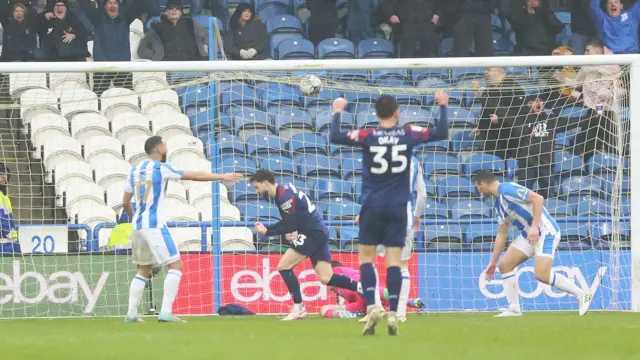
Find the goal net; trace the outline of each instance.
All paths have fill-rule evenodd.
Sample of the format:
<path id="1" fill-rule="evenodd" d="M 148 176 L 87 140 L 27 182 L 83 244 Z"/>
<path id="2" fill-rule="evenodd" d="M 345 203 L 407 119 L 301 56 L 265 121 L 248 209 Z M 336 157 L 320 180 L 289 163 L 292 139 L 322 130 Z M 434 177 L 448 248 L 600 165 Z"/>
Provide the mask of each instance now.
<path id="1" fill-rule="evenodd" d="M 400 123 L 433 128 L 440 109 L 435 103 L 435 91 L 443 90 L 449 93 L 449 139 L 417 146 L 413 155 L 425 174 L 426 198 L 410 261 L 411 297 L 421 297 L 429 312 L 458 311 L 494 311 L 507 305 L 500 274 L 490 282 L 483 277 L 497 230 L 493 199 L 479 196 L 472 179 L 479 170 L 492 170 L 501 181 L 520 183 L 543 194 L 548 212 L 556 219 L 562 233 L 553 269 L 594 294 L 593 310 L 631 310 L 630 191 L 629 121 L 630 69 L 629 65 L 461 68 L 431 68 L 400 61 L 406 68 L 391 69 L 374 60 L 359 70 L 335 70 L 337 65 L 300 71 L 300 63 L 275 71 L 250 71 L 251 65 L 232 65 L 226 70 L 218 64 L 199 64 L 185 72 L 156 63 L 118 65 L 118 73 L 102 73 L 98 67 L 82 63 L 82 72 L 50 72 L 17 70 L 3 75 L 1 94 L 0 160 L 10 171 L 6 193 L 11 200 L 22 254 L 3 253 L 0 259 L 0 318 L 90 316 L 123 316 L 126 312 L 129 284 L 136 270 L 131 260 L 126 216 L 121 217 L 124 183 L 132 167 L 145 159 L 143 143 L 151 135 L 161 135 L 168 145 L 168 162 L 181 169 L 251 174 L 263 167 L 275 172 L 278 183 L 290 183 L 306 194 L 328 225 L 333 259 L 357 269 L 358 228 L 354 221 L 360 210 L 362 149 L 329 144 L 328 135 L 332 100 L 343 95 L 350 103 L 340 122 L 343 130 L 376 127 L 375 100 L 382 94 L 394 95 L 400 103 Z M 237 303 L 259 314 L 286 313 L 292 302 L 276 266 L 288 243 L 282 237 L 255 236 L 254 222 L 274 223 L 281 217 L 274 203 L 259 197 L 249 182 L 214 184 L 179 181 L 168 184 L 163 213 L 186 266 L 174 312 L 185 315 L 213 314 L 223 304 Z M 576 299 L 535 281 L 531 261 L 518 268 L 521 301 L 524 311 L 576 310 Z M 321 306 L 338 300 L 318 279 L 306 261 L 296 268 L 308 309 L 316 313 Z M 152 314 L 161 301 L 164 270 L 159 268 L 145 293 L 141 311 Z M 302 75 L 315 74 L 324 82 L 320 95 L 306 98 L 297 87 Z M 377 259 L 378 271 L 384 284 L 383 259 Z M 11 240 L 3 228 L 3 249 L 7 249 Z M 509 244 L 519 234 L 511 230 Z"/>

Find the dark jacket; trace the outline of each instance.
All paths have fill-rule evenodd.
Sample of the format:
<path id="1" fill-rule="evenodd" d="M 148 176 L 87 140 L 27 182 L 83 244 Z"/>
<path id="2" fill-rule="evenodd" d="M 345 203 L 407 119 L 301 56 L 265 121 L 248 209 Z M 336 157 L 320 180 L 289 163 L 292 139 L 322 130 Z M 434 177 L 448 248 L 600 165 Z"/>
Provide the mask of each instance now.
<path id="1" fill-rule="evenodd" d="M 590 0 L 571 0 L 571 26 L 572 32 L 592 37 L 596 35 L 596 29 L 592 19 L 589 6 L 590 6 Z"/>
<path id="2" fill-rule="evenodd" d="M 118 15 L 114 17 L 109 16 L 105 8 L 105 1 L 101 0 L 91 1 L 87 0 L 83 0 L 81 6 L 93 24 L 94 28 L 93 61 L 131 61 L 130 40 L 130 24 L 144 12 L 148 1 L 144 0 L 126 1 L 124 5 L 118 0 L 120 6 Z"/>
<path id="3" fill-rule="evenodd" d="M 387 22 L 391 16 L 396 15 L 400 21 L 397 25 L 404 35 L 418 35 L 413 32 L 418 32 L 426 26 L 434 26 L 431 20 L 434 15 L 440 15 L 440 0 L 386 0 L 381 6 L 380 12 Z"/>
<path id="4" fill-rule="evenodd" d="M 529 107 L 525 103 L 525 93 L 522 86 L 507 76 L 499 85 L 495 86 L 489 85 L 486 90 L 481 100 L 483 107 L 482 115 L 478 123 L 478 129 L 487 131 L 487 139 L 495 139 L 509 136 L 508 132 L 504 132 L 499 134 L 500 130 L 511 129 L 519 115 L 524 111 L 528 111 Z M 491 114 L 496 114 L 499 119 L 496 125 L 491 120 Z"/>
<path id="5" fill-rule="evenodd" d="M 252 17 L 248 22 L 243 25 L 239 23 L 240 16 L 245 9 L 251 9 L 250 5 L 246 4 L 240 4 L 236 9 L 230 21 L 230 28 L 223 42 L 226 53 L 234 60 L 243 60 L 240 56 L 240 50 L 256 49 L 257 53 L 251 60 L 263 60 L 271 57 L 269 50 L 269 35 L 264 24 L 259 20 L 255 19 L 255 15 L 252 11 Z"/>
<path id="6" fill-rule="evenodd" d="M 494 7 L 491 0 L 446 0 L 446 4 L 445 6 L 455 13 L 460 14 L 468 14 L 487 15 L 492 13 Z"/>
<path id="7" fill-rule="evenodd" d="M 90 56 L 87 45 L 89 35 L 84 25 L 68 10 L 65 19 L 60 19 L 54 18 L 50 20 L 45 17 L 46 12 L 41 13 L 38 17 L 36 24 L 41 41 L 41 46 L 48 61 L 55 61 L 76 60 Z M 74 34 L 76 37 L 71 43 L 63 43 L 63 37 L 65 32 Z"/>
<path id="8" fill-rule="evenodd" d="M 544 110 L 539 113 L 531 112 L 519 118 L 514 126 L 513 136 L 519 138 L 517 155 L 518 161 L 522 164 L 526 164 L 530 166 L 545 165 L 551 164 L 553 160 L 554 147 L 556 133 L 567 131 L 567 119 L 558 117 L 558 115 L 550 110 Z"/>
<path id="9" fill-rule="evenodd" d="M 144 37 L 141 41 L 138 48 L 138 56 L 142 59 L 146 59 L 154 61 L 162 61 L 165 57 L 165 51 L 163 41 L 159 34 L 162 32 L 161 27 L 167 24 L 162 24 L 162 22 L 169 22 L 169 20 L 163 15 L 160 21 L 152 23 L 150 28 L 146 32 Z M 204 50 L 204 45 L 208 45 L 209 39 L 207 31 L 198 24 L 189 16 L 184 16 L 178 21 L 183 21 L 187 22 L 188 26 L 193 29 L 194 36 L 193 40 L 202 59 L 208 59 L 208 53 Z"/>
<path id="10" fill-rule="evenodd" d="M 517 42 L 517 51 L 522 55 L 550 55 L 553 50 L 556 46 L 556 35 L 563 29 L 564 25 L 558 20 L 553 11 L 548 8 L 539 7 L 534 14 L 529 14 L 523 6 L 524 0 L 516 0 L 512 2 L 512 8 L 509 16 L 509 20 L 515 33 Z"/>
<path id="11" fill-rule="evenodd" d="M 13 11 L 7 0 L 0 0 L 0 23 L 3 28 L 3 48 L 0 60 L 4 62 L 21 61 L 26 61 L 33 60 L 33 54 L 37 47 L 37 34 L 33 26 L 33 16 L 30 12 L 25 13 L 25 20 L 20 23 L 13 18 Z"/>

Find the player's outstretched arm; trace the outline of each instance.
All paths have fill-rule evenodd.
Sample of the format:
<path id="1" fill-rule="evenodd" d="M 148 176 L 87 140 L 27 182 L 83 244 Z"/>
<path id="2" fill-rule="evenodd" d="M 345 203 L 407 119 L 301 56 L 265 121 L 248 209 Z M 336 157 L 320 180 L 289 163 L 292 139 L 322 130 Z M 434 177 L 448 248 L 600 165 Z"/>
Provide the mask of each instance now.
<path id="1" fill-rule="evenodd" d="M 506 245 L 508 237 L 509 224 L 504 223 L 499 226 L 498 233 L 495 239 L 493 251 L 491 255 L 490 261 L 485 271 L 485 275 L 488 280 L 493 278 L 498 260 Z"/>
<path id="2" fill-rule="evenodd" d="M 236 173 L 216 174 L 198 171 L 184 171 L 184 172 L 180 179 L 183 180 L 197 181 L 201 182 L 216 181 L 220 181 L 231 182 L 236 183 L 245 178 L 243 174 Z"/>
<path id="3" fill-rule="evenodd" d="M 341 115 L 344 111 L 347 104 L 347 100 L 343 98 L 338 98 L 333 101 L 332 108 L 333 115 L 332 116 L 332 121 L 330 127 L 330 133 L 329 137 L 331 143 L 345 145 L 358 145 L 357 139 L 352 138 L 349 133 L 358 133 L 356 132 L 340 132 L 340 125 Z"/>
<path id="4" fill-rule="evenodd" d="M 449 96 L 446 92 L 440 91 L 436 93 L 436 101 L 440 108 L 440 115 L 437 119 L 435 129 L 431 130 L 430 133 L 429 140 L 432 141 L 446 140 L 449 136 L 449 132 L 447 110 L 448 103 L 449 99 Z"/>

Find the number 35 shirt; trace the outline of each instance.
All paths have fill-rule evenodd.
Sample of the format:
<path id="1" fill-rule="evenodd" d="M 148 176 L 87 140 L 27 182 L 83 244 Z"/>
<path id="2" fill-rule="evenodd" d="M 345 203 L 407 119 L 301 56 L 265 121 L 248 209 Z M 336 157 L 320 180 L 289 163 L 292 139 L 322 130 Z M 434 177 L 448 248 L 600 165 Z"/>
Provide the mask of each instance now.
<path id="1" fill-rule="evenodd" d="M 308 234 L 314 232 L 322 232 L 328 235 L 328 228 L 324 224 L 321 217 L 317 211 L 316 207 L 304 193 L 296 189 L 291 183 L 287 185 L 278 185 L 276 192 L 275 202 L 278 207 L 282 220 L 277 223 L 267 227 L 267 236 L 280 235 L 296 231 L 303 234 Z"/>

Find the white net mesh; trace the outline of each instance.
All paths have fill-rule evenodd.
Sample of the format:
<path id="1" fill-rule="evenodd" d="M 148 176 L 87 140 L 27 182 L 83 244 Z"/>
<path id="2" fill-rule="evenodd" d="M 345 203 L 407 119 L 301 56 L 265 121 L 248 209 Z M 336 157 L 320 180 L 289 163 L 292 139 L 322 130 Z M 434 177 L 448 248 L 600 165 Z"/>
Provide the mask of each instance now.
<path id="1" fill-rule="evenodd" d="M 169 148 L 168 161 L 180 169 L 252 174 L 259 167 L 275 172 L 279 183 L 292 183 L 310 197 L 329 225 L 334 259 L 357 268 L 357 227 L 353 221 L 360 209 L 362 150 L 329 144 L 330 104 L 339 95 L 349 99 L 348 112 L 342 116 L 342 129 L 376 127 L 375 102 L 381 93 L 395 95 L 401 104 L 400 123 L 433 126 L 440 110 L 434 103 L 436 89 L 449 92 L 450 139 L 420 146 L 414 153 L 425 173 L 427 199 L 410 266 L 413 296 L 421 296 L 429 311 L 493 311 L 506 304 L 500 278 L 487 283 L 482 276 L 497 229 L 492 199 L 481 198 L 473 185 L 473 175 L 484 168 L 494 171 L 502 181 L 515 181 L 541 192 L 563 232 L 553 268 L 595 294 L 593 309 L 630 309 L 628 94 L 628 67 L 602 67 L 374 70 L 347 71 L 172 73 L 13 73 L 4 77 L 0 160 L 12 171 L 8 187 L 23 254 L 0 256 L 0 283 L 5 286 L 0 301 L 2 318 L 125 314 L 129 282 L 135 271 L 130 258 L 126 236 L 113 236 L 113 228 L 120 219 L 124 182 L 132 166 L 144 159 L 143 141 L 150 135 L 163 135 Z M 211 314 L 220 304 L 239 303 L 259 313 L 285 313 L 292 302 L 275 266 L 287 244 L 278 237 L 255 237 L 254 221 L 273 222 L 281 217 L 273 204 L 260 199 L 248 182 L 217 185 L 181 181 L 168 184 L 165 214 L 186 266 L 175 310 L 177 314 Z M 573 310 L 576 301 L 534 281 L 531 262 L 518 268 L 524 310 Z M 336 301 L 314 275 L 309 263 L 297 269 L 309 311 L 317 311 L 322 304 Z M 297 86 L 302 76 L 313 73 L 323 79 L 323 89 L 318 97 L 304 97 Z M 159 304 L 161 280 L 154 280 L 145 297 L 145 311 Z"/>

